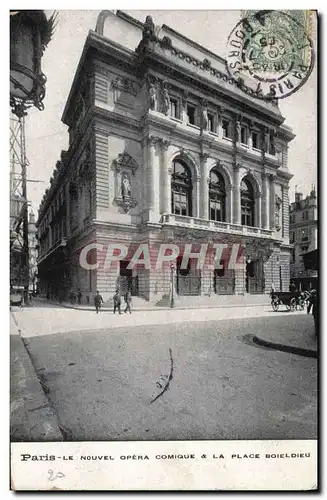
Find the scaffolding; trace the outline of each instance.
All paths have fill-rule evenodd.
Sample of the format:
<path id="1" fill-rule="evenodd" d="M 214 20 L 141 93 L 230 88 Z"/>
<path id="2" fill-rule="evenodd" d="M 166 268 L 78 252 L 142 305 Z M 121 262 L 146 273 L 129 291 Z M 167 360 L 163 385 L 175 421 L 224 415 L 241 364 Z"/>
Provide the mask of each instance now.
<path id="1" fill-rule="evenodd" d="M 24 291 L 24 300 L 28 303 L 29 277 L 29 252 L 28 229 L 28 210 L 26 173 L 27 171 L 28 161 L 26 157 L 25 134 L 25 122 L 24 115 L 22 112 L 19 116 L 11 115 L 10 120 L 10 286 L 11 290 L 19 290 Z"/>

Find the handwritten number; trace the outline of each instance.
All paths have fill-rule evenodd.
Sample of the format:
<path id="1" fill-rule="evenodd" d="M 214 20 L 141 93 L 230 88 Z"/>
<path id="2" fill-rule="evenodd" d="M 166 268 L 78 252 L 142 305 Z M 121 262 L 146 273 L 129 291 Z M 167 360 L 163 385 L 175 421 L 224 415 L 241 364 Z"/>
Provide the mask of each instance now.
<path id="1" fill-rule="evenodd" d="M 64 478 L 65 476 L 65 474 L 61 472 L 58 472 L 55 476 L 53 469 L 49 469 L 48 471 L 49 477 L 48 476 L 49 481 L 53 481 L 58 478 Z"/>

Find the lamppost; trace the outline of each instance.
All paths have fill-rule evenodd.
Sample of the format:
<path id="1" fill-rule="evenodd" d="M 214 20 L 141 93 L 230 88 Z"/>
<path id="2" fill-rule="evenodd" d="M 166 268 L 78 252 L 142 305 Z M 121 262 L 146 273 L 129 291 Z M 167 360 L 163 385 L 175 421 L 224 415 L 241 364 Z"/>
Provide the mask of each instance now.
<path id="1" fill-rule="evenodd" d="M 45 96 L 45 88 L 46 78 L 41 69 L 41 60 L 43 53 L 51 38 L 54 30 L 56 17 L 54 13 L 48 20 L 43 10 L 19 10 L 10 12 L 10 106 L 14 115 L 18 118 L 18 127 L 11 141 L 11 149 L 18 147 L 19 151 L 15 150 L 12 156 L 18 159 L 21 170 L 21 194 L 22 208 L 18 217 L 17 227 L 22 226 L 22 251 L 23 259 L 22 263 L 25 301 L 28 302 L 29 280 L 29 257 L 28 224 L 27 181 L 26 176 L 27 160 L 26 155 L 24 118 L 27 114 L 27 109 L 33 106 L 40 110 L 44 110 L 43 100 Z"/>
<path id="2" fill-rule="evenodd" d="M 170 308 L 174 308 L 175 304 L 174 303 L 174 277 L 175 265 L 172 263 L 170 267 L 171 275 L 171 295 Z"/>

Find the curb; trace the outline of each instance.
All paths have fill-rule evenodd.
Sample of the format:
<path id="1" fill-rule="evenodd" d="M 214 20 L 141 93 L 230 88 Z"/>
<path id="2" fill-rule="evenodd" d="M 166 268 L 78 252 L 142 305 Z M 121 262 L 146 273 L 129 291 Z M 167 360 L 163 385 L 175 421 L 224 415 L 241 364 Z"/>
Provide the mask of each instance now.
<path id="1" fill-rule="evenodd" d="M 65 441 L 65 435 L 61 426 L 54 408 L 50 399 L 47 394 L 47 387 L 43 385 L 36 371 L 27 347 L 21 335 L 14 334 L 10 339 L 11 357 L 15 356 L 11 361 L 10 371 L 11 375 L 11 387 L 10 432 L 12 442 L 29 441 Z"/>
<path id="2" fill-rule="evenodd" d="M 212 309 L 228 308 L 245 307 L 258 307 L 269 306 L 269 303 L 259 303 L 255 304 L 239 304 L 207 306 L 183 307 L 177 307 L 171 308 L 168 306 L 155 306 L 151 308 L 138 308 L 132 309 L 132 312 L 147 312 L 152 311 L 175 310 L 189 310 Z M 50 302 L 47 304 L 52 304 L 69 309 L 77 310 L 82 311 L 95 311 L 95 309 L 90 307 L 77 307 L 73 305 L 68 305 L 57 302 Z M 112 312 L 112 308 L 104 308 L 104 307 L 100 309 L 103 312 Z"/>
<path id="3" fill-rule="evenodd" d="M 313 350 L 283 344 L 275 343 L 258 338 L 260 337 L 254 336 L 253 338 L 253 342 L 260 346 L 262 346 L 266 347 L 285 352 L 296 354 L 301 356 L 314 358 L 318 358 L 318 352 Z"/>

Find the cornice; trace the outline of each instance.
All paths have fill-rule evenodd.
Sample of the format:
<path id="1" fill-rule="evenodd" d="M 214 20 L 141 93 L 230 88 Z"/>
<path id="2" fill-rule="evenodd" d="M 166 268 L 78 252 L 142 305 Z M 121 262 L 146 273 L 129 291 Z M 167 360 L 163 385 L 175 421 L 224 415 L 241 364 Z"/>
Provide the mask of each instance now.
<path id="1" fill-rule="evenodd" d="M 193 57 L 185 52 L 171 46 L 171 50 L 172 54 L 177 56 L 176 61 L 169 59 L 155 50 L 155 45 L 161 43 L 160 42 L 153 42 L 153 50 L 147 48 L 143 55 L 143 66 L 146 62 L 155 66 L 159 65 L 158 72 L 168 71 L 172 73 L 175 72 L 174 79 L 178 78 L 184 80 L 188 78 L 195 87 L 203 87 L 206 94 L 209 92 L 217 98 L 217 92 L 219 93 L 219 97 L 224 101 L 229 99 L 232 107 L 237 103 L 244 108 L 244 112 L 248 111 L 252 116 L 256 111 L 267 118 L 268 115 L 268 122 L 280 125 L 284 120 L 278 108 L 274 109 L 268 109 L 263 106 L 264 101 L 256 97 L 250 98 L 245 92 L 242 96 L 232 91 L 235 87 L 240 88 L 237 82 L 218 70 Z M 190 64 L 189 70 L 177 63 L 180 58 L 179 54 L 181 54 L 183 59 Z M 204 71 L 203 77 L 191 71 L 193 65 Z M 209 71 L 217 78 L 216 82 L 205 77 L 205 71 Z M 231 89 L 219 85 L 220 80 L 226 83 L 230 81 Z"/>

